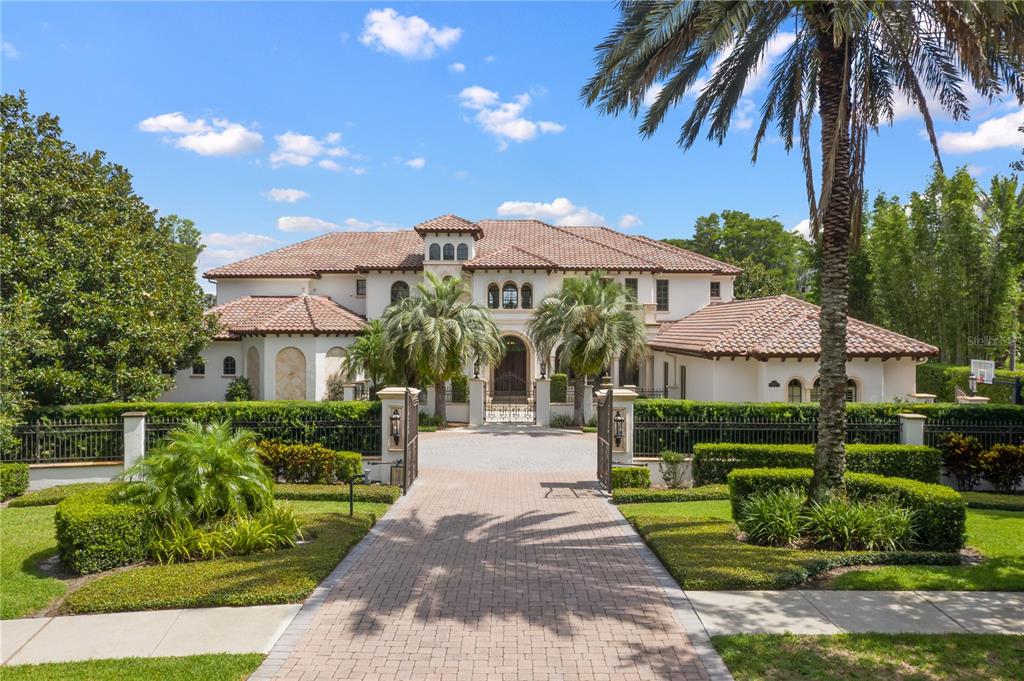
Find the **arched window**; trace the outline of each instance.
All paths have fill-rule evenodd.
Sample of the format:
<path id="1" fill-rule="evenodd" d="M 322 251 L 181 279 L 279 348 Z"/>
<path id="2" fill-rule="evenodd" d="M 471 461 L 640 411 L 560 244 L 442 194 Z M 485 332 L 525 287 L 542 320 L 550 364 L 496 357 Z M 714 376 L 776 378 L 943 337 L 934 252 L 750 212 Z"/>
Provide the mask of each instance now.
<path id="1" fill-rule="evenodd" d="M 847 402 L 857 402 L 859 397 L 858 392 L 858 386 L 855 380 L 851 378 L 847 380 L 845 398 Z M 816 379 L 811 392 L 811 401 L 820 401 L 820 379 Z"/>
<path id="2" fill-rule="evenodd" d="M 795 378 L 790 380 L 787 387 L 787 400 L 791 403 L 799 403 L 803 401 L 803 383 L 798 379 Z"/>
<path id="3" fill-rule="evenodd" d="M 524 309 L 531 309 L 533 306 L 533 296 L 532 285 L 528 284 L 524 284 L 521 289 L 521 307 Z"/>
<path id="4" fill-rule="evenodd" d="M 502 289 L 502 309 L 517 309 L 519 302 L 519 293 L 516 284 L 509 282 L 504 285 Z"/>
<path id="5" fill-rule="evenodd" d="M 407 283 L 403 281 L 395 281 L 391 287 L 391 302 L 393 303 L 405 298 L 409 298 L 409 287 Z"/>
<path id="6" fill-rule="evenodd" d="M 443 248 L 443 260 L 450 261 L 455 259 L 455 250 L 454 246 L 450 243 L 446 243 Z"/>
<path id="7" fill-rule="evenodd" d="M 468 258 L 468 246 L 464 243 L 460 243 L 457 247 L 457 254 L 456 259 L 460 261 L 467 260 Z"/>
<path id="8" fill-rule="evenodd" d="M 820 401 L 820 378 L 816 378 L 814 382 L 811 390 L 810 397 L 810 401 L 815 402 Z"/>
<path id="9" fill-rule="evenodd" d="M 223 360 L 223 369 L 222 374 L 228 376 L 232 376 L 236 374 L 236 361 L 234 357 L 230 356 L 226 356 Z"/>
<path id="10" fill-rule="evenodd" d="M 498 284 L 492 284 L 487 287 L 487 306 L 493 310 L 498 310 Z"/>
<path id="11" fill-rule="evenodd" d="M 432 243 L 429 247 L 429 252 L 428 259 L 434 261 L 441 259 L 441 250 L 440 245 L 436 243 Z"/>

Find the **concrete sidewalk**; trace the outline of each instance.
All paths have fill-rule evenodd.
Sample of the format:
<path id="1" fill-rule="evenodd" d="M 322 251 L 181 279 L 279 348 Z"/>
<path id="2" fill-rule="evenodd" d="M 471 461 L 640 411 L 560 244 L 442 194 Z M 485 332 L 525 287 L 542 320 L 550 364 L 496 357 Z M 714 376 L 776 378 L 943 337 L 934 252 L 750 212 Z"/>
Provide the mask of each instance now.
<path id="1" fill-rule="evenodd" d="M 832 634 L 873 632 L 882 633 L 971 633 L 1024 634 L 1024 593 L 1014 592 L 846 591 L 813 590 L 789 590 L 785 591 L 686 591 L 686 597 L 709 635 L 756 633 Z"/>
<path id="2" fill-rule="evenodd" d="M 300 608 L 299 604 L 167 610 L 7 620 L 0 621 L 0 663 L 7 665 L 113 658 L 179 656 L 213 653 L 268 653 Z"/>

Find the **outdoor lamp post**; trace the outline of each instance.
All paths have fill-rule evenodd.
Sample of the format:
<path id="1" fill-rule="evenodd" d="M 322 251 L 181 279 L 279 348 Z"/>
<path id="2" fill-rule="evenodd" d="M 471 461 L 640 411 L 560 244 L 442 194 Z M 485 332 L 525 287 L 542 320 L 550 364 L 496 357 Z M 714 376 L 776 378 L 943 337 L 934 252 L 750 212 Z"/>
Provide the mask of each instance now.
<path id="1" fill-rule="evenodd" d="M 614 425 L 614 435 L 615 445 L 617 448 L 621 446 L 624 435 L 624 427 L 625 418 L 621 411 L 617 411 L 613 417 Z"/>
<path id="2" fill-rule="evenodd" d="M 398 445 L 401 438 L 401 433 L 400 428 L 401 416 L 399 410 L 394 408 L 390 417 L 391 427 L 391 435 L 394 445 Z"/>

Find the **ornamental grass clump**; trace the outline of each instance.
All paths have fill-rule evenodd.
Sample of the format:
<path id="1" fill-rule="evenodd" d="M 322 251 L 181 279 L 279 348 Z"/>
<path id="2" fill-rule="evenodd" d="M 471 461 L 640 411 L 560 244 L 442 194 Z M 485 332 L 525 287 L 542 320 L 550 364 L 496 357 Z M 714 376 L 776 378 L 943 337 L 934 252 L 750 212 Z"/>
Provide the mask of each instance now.
<path id="1" fill-rule="evenodd" d="M 763 492 L 753 495 L 743 504 L 737 523 L 741 530 L 746 533 L 748 540 L 753 543 L 770 546 L 790 546 L 799 538 L 802 527 L 802 511 L 807 497 L 803 491 L 791 487 Z"/>

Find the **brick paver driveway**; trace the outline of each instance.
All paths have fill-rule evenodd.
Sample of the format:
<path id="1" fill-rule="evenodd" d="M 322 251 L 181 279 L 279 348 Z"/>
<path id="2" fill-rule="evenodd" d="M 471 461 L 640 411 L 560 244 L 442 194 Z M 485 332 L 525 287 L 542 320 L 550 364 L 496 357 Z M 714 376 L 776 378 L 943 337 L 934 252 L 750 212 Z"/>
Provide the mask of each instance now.
<path id="1" fill-rule="evenodd" d="M 704 679 L 708 676 L 653 574 L 594 483 L 595 436 L 508 428 L 494 431 L 427 434 L 420 435 L 421 476 L 412 493 L 389 512 L 378 533 L 366 541 L 299 636 L 270 658 L 261 673 L 289 679 L 440 680 L 523 681 L 565 679 L 630 681 L 642 679 Z"/>

